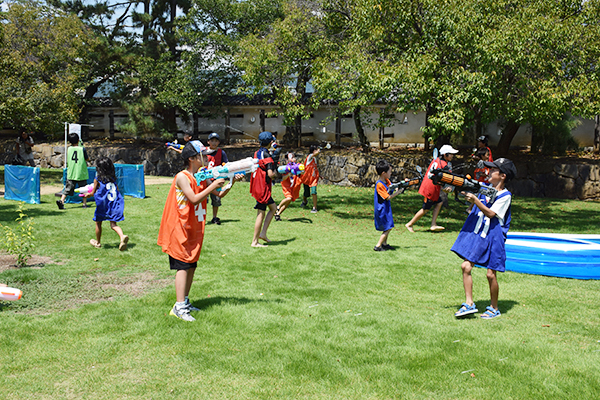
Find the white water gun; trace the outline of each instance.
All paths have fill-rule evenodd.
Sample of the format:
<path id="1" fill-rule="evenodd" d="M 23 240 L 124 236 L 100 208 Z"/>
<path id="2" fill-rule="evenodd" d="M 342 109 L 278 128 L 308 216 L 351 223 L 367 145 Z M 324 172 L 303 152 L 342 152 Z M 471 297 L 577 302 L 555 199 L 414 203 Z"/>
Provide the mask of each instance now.
<path id="1" fill-rule="evenodd" d="M 7 287 L 0 287 L 0 301 L 10 301 L 19 300 L 22 296 L 22 291 L 18 289 Z"/>

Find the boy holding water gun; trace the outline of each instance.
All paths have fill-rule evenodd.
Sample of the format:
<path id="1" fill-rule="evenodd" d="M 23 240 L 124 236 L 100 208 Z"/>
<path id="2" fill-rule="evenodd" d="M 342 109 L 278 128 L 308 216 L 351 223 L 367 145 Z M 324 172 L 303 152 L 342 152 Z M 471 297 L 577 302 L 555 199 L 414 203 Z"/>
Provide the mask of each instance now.
<path id="1" fill-rule="evenodd" d="M 375 227 L 377 231 L 383 231 L 377 244 L 374 248 L 374 251 L 382 251 L 394 249 L 393 247 L 387 244 L 387 240 L 390 233 L 394 226 L 391 204 L 390 200 L 403 192 L 400 190 L 396 190 L 391 195 L 388 191 L 391 184 L 390 180 L 392 171 L 390 164 L 385 160 L 379 160 L 376 166 L 376 170 L 379 176 L 375 189 L 374 196 L 374 217 Z"/>
<path id="2" fill-rule="evenodd" d="M 216 167 L 220 166 L 224 163 L 228 163 L 229 161 L 226 154 L 223 150 L 219 148 L 220 142 L 220 136 L 214 132 L 208 135 L 208 142 L 210 149 L 212 153 L 207 155 L 209 163 L 208 168 Z M 219 225 L 221 224 L 221 220 L 217 217 L 218 213 L 218 210 L 221 205 L 221 198 L 218 196 L 211 193 L 210 196 L 212 208 L 212 218 L 211 223 Z"/>
<path id="3" fill-rule="evenodd" d="M 475 264 L 485 267 L 490 290 L 491 303 L 480 317 L 486 319 L 491 319 L 501 315 L 498 306 L 499 285 L 497 279 L 497 272 L 504 272 L 506 258 L 505 243 L 511 220 L 511 194 L 505 187 L 505 183 L 516 176 L 517 172 L 513 162 L 504 158 L 499 158 L 493 162 L 485 161 L 484 165 L 490 169 L 489 183 L 497 190 L 497 194 L 493 200 L 483 194 L 476 195 L 469 192 L 462 192 L 468 201 L 474 205 L 451 249 L 455 253 L 463 260 L 461 267 L 466 300 L 455 314 L 456 318 L 479 312 L 473 300 L 473 284 L 471 272 Z"/>
<path id="4" fill-rule="evenodd" d="M 169 314 L 185 321 L 196 321 L 190 312 L 199 310 L 192 306 L 189 300 L 189 294 L 200 254 L 204 237 L 206 209 L 206 198 L 212 193 L 224 185 L 225 179 L 216 179 L 209 184 L 206 179 L 198 183 L 193 174 L 208 163 L 206 155 L 211 151 L 199 141 L 194 140 L 187 143 L 181 153 L 185 163 L 185 168 L 175 176 L 168 194 L 161 221 L 157 243 L 169 257 L 170 269 L 176 271 L 175 280 L 176 302 Z M 232 183 L 242 178 L 241 174 L 232 179 Z M 224 196 L 229 192 L 229 188 L 219 193 Z"/>

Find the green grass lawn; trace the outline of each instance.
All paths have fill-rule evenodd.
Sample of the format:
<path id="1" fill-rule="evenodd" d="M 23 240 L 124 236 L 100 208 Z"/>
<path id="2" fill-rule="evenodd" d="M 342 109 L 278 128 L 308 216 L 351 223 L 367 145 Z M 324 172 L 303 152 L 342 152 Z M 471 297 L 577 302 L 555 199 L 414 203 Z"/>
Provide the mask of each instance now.
<path id="1" fill-rule="evenodd" d="M 600 327 L 598 313 L 600 281 L 582 281 L 510 273 L 499 274 L 501 317 L 490 321 L 474 318 L 458 320 L 452 315 L 464 300 L 459 258 L 449 250 L 464 220 L 464 207 L 452 200 L 438 220 L 448 230 L 435 234 L 426 231 L 431 215 L 425 216 L 412 235 L 402 227 L 420 207 L 422 200 L 413 190 L 392 200 L 397 227 L 388 240 L 397 249 L 379 253 L 372 250 L 378 239 L 372 220 L 373 189 L 319 185 L 319 214 L 312 214 L 294 202 L 279 222 L 273 221 L 268 234 L 274 243 L 262 249 L 250 248 L 255 213 L 247 182 L 235 185 L 219 212 L 223 225 L 207 225 L 204 245 L 191 294 L 192 304 L 202 309 L 191 324 L 167 315 L 175 300 L 174 277 L 156 239 L 168 185 L 146 186 L 147 199 L 126 198 L 125 221 L 119 225 L 131 238 L 128 251 L 118 252 L 118 236 L 105 225 L 102 250 L 87 244 L 94 237 L 93 210 L 67 204 L 65 212 L 57 209 L 52 195 L 42 196 L 42 205 L 26 205 L 26 213 L 35 218 L 36 255 L 50 257 L 54 263 L 0 272 L 0 281 L 24 290 L 21 301 L 0 303 L 0 392 L 4 398 L 43 399 L 301 399 L 539 399 L 596 399 L 600 390 Z M 513 203 L 512 231 L 600 233 L 598 203 L 562 200 L 518 198 Z M 490 302 L 485 270 L 474 270 L 474 298 L 481 312 Z M 14 225 L 16 202 L 0 201 L 0 224 Z M 281 201 L 281 188 L 274 187 L 275 199 Z"/>

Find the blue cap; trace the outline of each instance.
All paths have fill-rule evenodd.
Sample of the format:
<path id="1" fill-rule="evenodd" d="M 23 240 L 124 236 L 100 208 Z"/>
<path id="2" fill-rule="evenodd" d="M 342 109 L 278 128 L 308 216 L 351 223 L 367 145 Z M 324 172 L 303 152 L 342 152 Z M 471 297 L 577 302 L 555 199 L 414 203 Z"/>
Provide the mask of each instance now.
<path id="1" fill-rule="evenodd" d="M 217 132 L 213 132 L 211 133 L 210 133 L 207 140 L 211 140 L 211 139 L 215 138 L 220 141 L 220 137 Z"/>
<path id="2" fill-rule="evenodd" d="M 275 139 L 272 133 L 267 131 L 265 131 L 260 133 L 258 138 L 261 145 L 266 145 L 275 140 Z"/>

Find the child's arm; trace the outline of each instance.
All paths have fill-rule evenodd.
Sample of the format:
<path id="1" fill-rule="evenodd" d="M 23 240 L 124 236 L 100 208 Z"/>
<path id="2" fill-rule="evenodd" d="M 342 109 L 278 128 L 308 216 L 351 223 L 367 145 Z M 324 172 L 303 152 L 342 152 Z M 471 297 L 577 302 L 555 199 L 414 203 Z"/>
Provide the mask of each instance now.
<path id="1" fill-rule="evenodd" d="M 496 216 L 496 212 L 492 210 L 483 204 L 480 199 L 478 199 L 476 195 L 472 193 L 462 191 L 464 192 L 460 192 L 465 196 L 467 201 L 471 203 L 476 205 L 483 213 L 486 217 L 490 218 L 490 219 Z"/>
<path id="2" fill-rule="evenodd" d="M 177 186 L 181 189 L 186 197 L 191 203 L 195 205 L 200 203 L 214 191 L 218 188 L 223 186 L 225 179 L 222 178 L 214 180 L 208 187 L 199 193 L 194 193 L 190 183 L 186 175 L 181 173 L 176 176 L 176 182 Z"/>
<path id="3" fill-rule="evenodd" d="M 91 192 L 85 193 L 83 197 L 86 198 L 93 196 L 96 192 L 98 188 L 99 185 L 97 179 L 94 179 L 93 186 L 93 188 Z"/>
<path id="4" fill-rule="evenodd" d="M 221 198 L 222 198 L 228 194 L 231 188 L 235 182 L 244 179 L 245 175 L 245 174 L 240 173 L 242 174 L 235 174 L 233 178 L 230 181 L 230 183 L 223 187 L 224 188 L 220 191 L 216 191 L 218 190 L 213 191 L 212 194 L 216 195 Z"/>

